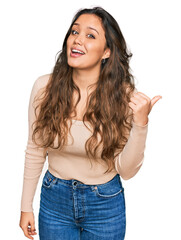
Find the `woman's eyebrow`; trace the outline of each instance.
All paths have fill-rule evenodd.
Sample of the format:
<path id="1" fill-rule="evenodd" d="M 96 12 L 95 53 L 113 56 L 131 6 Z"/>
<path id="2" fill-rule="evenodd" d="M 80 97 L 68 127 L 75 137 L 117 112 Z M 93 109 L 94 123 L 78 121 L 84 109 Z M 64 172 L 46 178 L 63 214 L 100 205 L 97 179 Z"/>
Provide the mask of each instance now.
<path id="1" fill-rule="evenodd" d="M 99 34 L 99 33 L 95 28 L 91 27 L 86 27 L 95 31 Z"/>
<path id="2" fill-rule="evenodd" d="M 95 28 L 88 26 L 87 28 L 95 31 L 99 34 L 99 33 Z M 75 23 L 72 25 L 76 25 L 80 26 L 80 24 L 79 23 Z"/>

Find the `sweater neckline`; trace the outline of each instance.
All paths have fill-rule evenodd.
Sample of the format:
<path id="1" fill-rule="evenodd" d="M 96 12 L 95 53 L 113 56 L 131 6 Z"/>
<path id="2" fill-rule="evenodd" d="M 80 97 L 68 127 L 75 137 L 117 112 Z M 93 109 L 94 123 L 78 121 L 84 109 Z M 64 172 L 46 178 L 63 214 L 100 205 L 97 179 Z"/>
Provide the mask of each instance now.
<path id="1" fill-rule="evenodd" d="M 73 124 L 78 125 L 84 125 L 84 123 L 85 122 L 86 123 L 89 121 L 85 121 L 83 122 L 83 120 L 81 120 L 71 119 Z"/>

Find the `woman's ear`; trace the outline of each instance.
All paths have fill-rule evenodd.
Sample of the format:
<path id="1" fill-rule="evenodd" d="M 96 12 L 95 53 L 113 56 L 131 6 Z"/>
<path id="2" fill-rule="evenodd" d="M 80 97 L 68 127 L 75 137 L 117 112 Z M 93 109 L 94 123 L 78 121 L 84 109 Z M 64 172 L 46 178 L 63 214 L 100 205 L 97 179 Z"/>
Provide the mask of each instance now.
<path id="1" fill-rule="evenodd" d="M 111 51 L 109 48 L 106 48 L 104 52 L 103 58 L 101 59 L 105 59 L 110 57 Z"/>

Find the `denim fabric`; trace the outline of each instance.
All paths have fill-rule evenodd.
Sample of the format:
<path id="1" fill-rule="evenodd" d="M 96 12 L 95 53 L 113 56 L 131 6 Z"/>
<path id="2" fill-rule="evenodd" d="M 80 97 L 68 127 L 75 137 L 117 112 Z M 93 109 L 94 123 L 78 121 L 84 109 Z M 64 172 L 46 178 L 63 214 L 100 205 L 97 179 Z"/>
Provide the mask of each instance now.
<path id="1" fill-rule="evenodd" d="M 107 183 L 94 185 L 87 185 L 75 179 L 68 180 L 57 178 L 54 176 L 47 170 L 43 179 L 41 190 L 41 195 L 39 215 L 39 232 L 40 240 L 115 240 L 124 240 L 126 228 L 126 212 L 124 190 L 119 174 L 109 181 Z"/>

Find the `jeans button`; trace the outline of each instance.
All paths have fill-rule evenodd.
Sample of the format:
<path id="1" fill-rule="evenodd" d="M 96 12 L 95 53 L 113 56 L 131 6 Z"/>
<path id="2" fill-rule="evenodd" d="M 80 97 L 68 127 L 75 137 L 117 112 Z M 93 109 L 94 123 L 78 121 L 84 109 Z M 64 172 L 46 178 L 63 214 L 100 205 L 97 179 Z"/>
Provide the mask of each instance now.
<path id="1" fill-rule="evenodd" d="M 73 185 L 76 186 L 77 184 L 77 182 L 74 182 Z"/>

